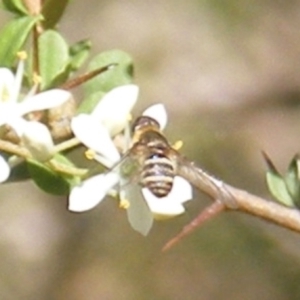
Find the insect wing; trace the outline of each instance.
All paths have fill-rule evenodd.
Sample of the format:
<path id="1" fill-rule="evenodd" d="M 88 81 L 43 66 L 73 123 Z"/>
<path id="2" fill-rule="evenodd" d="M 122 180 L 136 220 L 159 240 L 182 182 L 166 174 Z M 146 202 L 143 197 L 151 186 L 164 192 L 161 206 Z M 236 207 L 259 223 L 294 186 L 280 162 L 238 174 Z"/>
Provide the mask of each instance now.
<path id="1" fill-rule="evenodd" d="M 169 156 L 176 161 L 176 171 L 178 175 L 188 180 L 191 184 L 195 186 L 204 192 L 212 196 L 215 200 L 219 200 L 226 204 L 229 208 L 236 208 L 236 204 L 234 198 L 224 185 L 222 181 L 210 175 L 201 168 L 197 166 L 192 162 L 191 162 L 185 158 L 176 151 L 172 150 Z"/>
<path id="2" fill-rule="evenodd" d="M 120 198 L 129 202 L 128 208 L 126 209 L 129 222 L 132 228 L 137 231 L 144 235 L 147 235 L 152 226 L 153 222 L 153 215 L 148 206 L 142 194 L 141 190 L 141 186 L 139 184 L 140 178 L 140 174 L 142 170 L 143 162 L 148 152 L 146 148 L 136 147 L 133 146 L 121 159 L 120 162 L 115 165 L 112 170 L 120 175 L 121 179 L 119 184 L 120 192 L 119 190 Z"/>
<path id="3" fill-rule="evenodd" d="M 121 160 L 114 165 L 109 171 L 110 172 L 117 172 L 120 176 L 122 178 L 122 182 L 121 184 L 122 186 L 131 182 L 132 182 L 133 178 L 135 178 L 138 182 L 138 175 L 140 175 L 142 168 L 143 158 L 141 158 L 141 154 L 140 153 L 136 153 L 136 147 L 133 146 L 133 147 L 126 152 L 121 158 Z"/>
<path id="4" fill-rule="evenodd" d="M 153 223 L 153 215 L 148 206 L 143 196 L 141 191 L 141 187 L 137 184 L 131 183 L 133 184 L 128 184 L 123 186 L 122 191 L 124 198 L 129 201 L 129 207 L 126 209 L 128 218 L 130 224 L 133 229 L 139 232 L 143 235 L 147 235 L 151 228 Z"/>
<path id="5" fill-rule="evenodd" d="M 119 171 L 120 175 L 125 181 L 126 182 L 131 181 L 131 179 L 141 172 L 141 170 L 142 166 L 140 164 L 138 160 L 132 152 L 128 152 L 130 153 L 124 155 L 124 158 L 122 158 L 122 161 L 119 166 Z"/>

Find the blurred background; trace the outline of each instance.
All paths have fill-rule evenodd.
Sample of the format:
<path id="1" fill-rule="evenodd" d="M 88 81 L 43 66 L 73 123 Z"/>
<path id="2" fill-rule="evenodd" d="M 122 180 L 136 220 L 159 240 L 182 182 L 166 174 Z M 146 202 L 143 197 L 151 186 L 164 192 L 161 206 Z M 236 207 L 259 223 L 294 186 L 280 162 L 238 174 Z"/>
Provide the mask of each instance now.
<path id="1" fill-rule="evenodd" d="M 169 113 L 169 121 L 166 133 L 172 142 L 181 139 L 185 142 L 182 153 L 202 166 L 211 173 L 228 183 L 270 199 L 264 180 L 265 165 L 261 155 L 262 150 L 268 153 L 280 170 L 284 172 L 291 158 L 299 150 L 300 116 L 300 0 L 264 0 L 219 1 L 213 0 L 159 1 L 121 1 L 73 0 L 69 6 L 59 29 L 71 43 L 88 37 L 92 40 L 95 53 L 112 49 L 123 49 L 134 57 L 136 82 L 140 87 L 140 99 L 134 113 L 138 114 L 150 104 L 161 102 L 165 104 Z M 1 185 L 0 220 L 0 299 L 71 299 L 75 300 L 114 299 L 122 300 L 157 299 L 167 300 L 196 299 L 213 299 L 276 300 L 300 298 L 300 235 L 250 216 L 235 212 L 225 213 L 206 224 L 167 253 L 161 253 L 162 246 L 211 201 L 204 195 L 196 192 L 194 200 L 187 203 L 187 214 L 171 221 L 156 223 L 149 236 L 144 238 L 130 228 L 124 212 L 117 208 L 115 201 L 105 201 L 95 209 L 83 214 L 72 214 L 66 210 L 67 199 L 46 195 L 30 182 Z M 9 18 L 1 12 L 0 25 Z"/>

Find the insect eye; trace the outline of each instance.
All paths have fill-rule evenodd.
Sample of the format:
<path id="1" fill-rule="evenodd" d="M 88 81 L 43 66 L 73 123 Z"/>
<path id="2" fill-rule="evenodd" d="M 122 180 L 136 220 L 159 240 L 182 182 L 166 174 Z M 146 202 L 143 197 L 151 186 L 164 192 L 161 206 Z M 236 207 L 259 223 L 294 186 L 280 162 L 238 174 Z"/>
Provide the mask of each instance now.
<path id="1" fill-rule="evenodd" d="M 140 128 L 141 118 L 143 117 L 138 117 L 133 123 L 131 129 L 132 133 L 136 131 L 136 129 L 137 131 L 139 126 Z"/>
<path id="2" fill-rule="evenodd" d="M 141 116 L 137 118 L 132 125 L 132 133 L 133 133 L 138 130 L 140 130 L 146 127 L 152 127 L 159 128 L 159 123 L 155 120 L 147 116 Z"/>

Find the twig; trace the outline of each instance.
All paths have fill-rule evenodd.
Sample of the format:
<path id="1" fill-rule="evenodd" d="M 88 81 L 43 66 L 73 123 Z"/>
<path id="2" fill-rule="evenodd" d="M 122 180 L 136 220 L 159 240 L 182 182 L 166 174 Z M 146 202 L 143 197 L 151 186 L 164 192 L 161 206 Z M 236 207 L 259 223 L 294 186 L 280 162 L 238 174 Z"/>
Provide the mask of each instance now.
<path id="1" fill-rule="evenodd" d="M 0 140 L 0 150 L 8 153 L 12 153 L 18 156 L 25 158 L 30 158 L 31 156 L 30 152 L 27 149 L 20 146 L 4 140 Z"/>
<path id="2" fill-rule="evenodd" d="M 235 198 L 236 202 L 238 205 L 238 210 L 240 210 L 259 217 L 300 233 L 300 214 L 299 210 L 293 208 L 289 208 L 282 205 L 278 203 L 270 201 L 265 199 L 249 193 L 243 190 L 238 189 L 227 184 L 226 187 Z"/>
<path id="3" fill-rule="evenodd" d="M 189 234 L 206 221 L 226 209 L 237 210 L 245 212 L 297 232 L 300 233 L 300 211 L 296 209 L 287 207 L 275 202 L 265 199 L 229 185 L 217 179 L 205 172 L 200 168 L 195 166 L 194 163 L 188 163 L 185 160 L 183 165 L 179 165 L 179 175 L 186 179 L 198 189 L 211 197 L 215 202 L 198 215 L 194 220 L 184 227 L 182 231 L 172 239 L 163 247 L 163 251 L 169 250 L 174 244 L 178 242 L 184 237 Z"/>
<path id="4" fill-rule="evenodd" d="M 253 215 L 261 217 L 267 220 L 300 233 L 300 212 L 296 209 L 286 207 L 282 205 L 249 193 L 243 190 L 236 188 L 221 181 L 208 174 L 198 167 L 197 167 L 192 163 L 189 165 L 180 167 L 179 174 L 193 184 L 194 186 L 208 195 L 214 200 L 219 200 L 223 202 L 228 209 L 234 209 L 246 212 Z"/>

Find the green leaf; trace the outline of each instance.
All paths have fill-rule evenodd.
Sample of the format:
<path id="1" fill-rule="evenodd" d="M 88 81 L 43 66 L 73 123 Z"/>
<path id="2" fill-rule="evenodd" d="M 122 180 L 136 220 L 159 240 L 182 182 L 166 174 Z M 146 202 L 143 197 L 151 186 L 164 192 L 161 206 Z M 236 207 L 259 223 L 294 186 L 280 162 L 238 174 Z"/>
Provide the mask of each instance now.
<path id="1" fill-rule="evenodd" d="M 75 71 L 79 69 L 81 67 L 88 57 L 90 53 L 91 46 L 91 42 L 88 40 L 84 40 L 75 44 L 71 47 L 70 48 L 70 56 L 71 56 L 69 64 L 70 64 L 72 70 Z"/>
<path id="2" fill-rule="evenodd" d="M 26 15 L 29 13 L 24 5 L 22 0 L 3 0 L 4 7 L 9 11 L 13 13 L 24 15 Z"/>
<path id="3" fill-rule="evenodd" d="M 65 69 L 63 70 L 55 77 L 53 79 L 51 82 L 50 86 L 46 87 L 48 88 L 53 87 L 57 87 L 66 82 L 70 76 L 70 74 L 72 71 L 71 66 L 68 64 L 67 64 Z"/>
<path id="4" fill-rule="evenodd" d="M 47 29 L 54 28 L 55 26 L 61 18 L 66 8 L 69 1 L 70 0 L 62 0 L 56 1 L 58 0 L 47 0 L 43 6 L 42 11 L 42 13 L 45 19 L 43 23 L 44 28 Z"/>
<path id="5" fill-rule="evenodd" d="M 287 189 L 289 193 L 292 198 L 295 205 L 298 206 L 300 205 L 300 188 L 299 175 L 298 156 L 295 156 L 292 160 L 289 166 L 288 171 L 285 177 L 285 183 L 287 187 Z"/>
<path id="6" fill-rule="evenodd" d="M 71 169 L 75 169 L 76 167 L 68 158 L 61 154 L 57 153 L 56 153 L 51 161 L 53 161 L 58 164 L 60 165 L 61 169 L 58 171 L 57 172 L 63 175 L 65 179 L 69 183 L 71 187 L 79 184 L 81 180 L 79 176 L 70 176 L 69 174 L 69 170 Z"/>
<path id="7" fill-rule="evenodd" d="M 70 191 L 71 185 L 67 179 L 63 176 L 55 172 L 45 165 L 33 160 L 28 160 L 27 162 L 28 170 L 32 178 L 38 187 L 48 193 L 56 195 L 68 195 Z"/>
<path id="8" fill-rule="evenodd" d="M 77 114 L 81 113 L 85 113 L 89 114 L 93 111 L 95 107 L 100 101 L 105 94 L 104 92 L 100 91 L 98 92 L 93 94 L 88 97 L 81 102 L 77 109 Z"/>
<path id="9" fill-rule="evenodd" d="M 95 93 L 100 91 L 105 92 L 109 91 L 115 87 L 131 83 L 133 78 L 133 62 L 131 57 L 127 53 L 120 50 L 113 50 L 104 52 L 96 56 L 90 63 L 88 67 L 88 72 L 111 64 L 117 64 L 116 66 L 107 71 L 100 74 L 86 83 L 84 84 L 85 96 L 87 97 Z"/>
<path id="10" fill-rule="evenodd" d="M 25 180 L 30 178 L 30 175 L 28 171 L 27 164 L 26 162 L 21 162 L 23 163 L 19 164 L 11 169 L 11 171 L 8 182 L 16 182 Z"/>
<path id="11" fill-rule="evenodd" d="M 39 53 L 40 71 L 42 79 L 42 83 L 41 87 L 44 89 L 51 87 L 54 81 L 65 71 L 68 66 L 69 57 L 68 50 L 68 45 L 60 34 L 55 31 L 51 30 L 46 30 L 40 37 L 38 42 L 39 46 Z"/>
<path id="12" fill-rule="evenodd" d="M 293 200 L 288 190 L 288 188 L 285 180 L 277 170 L 275 166 L 269 157 L 265 152 L 262 152 L 264 158 L 266 162 L 268 167 L 268 171 L 266 173 L 266 181 L 270 192 L 273 196 L 276 199 L 283 204 L 287 205 L 288 206 L 294 206 Z"/>
<path id="13" fill-rule="evenodd" d="M 70 47 L 70 55 L 72 56 L 76 55 L 81 52 L 86 50 L 90 50 L 92 45 L 91 41 L 87 39 L 83 40 L 82 40 L 76 43 Z"/>
<path id="14" fill-rule="evenodd" d="M 271 171 L 267 171 L 266 175 L 266 179 L 268 187 L 269 190 L 274 197 L 276 199 L 283 204 L 287 206 L 293 207 L 295 205 L 294 204 L 293 200 L 288 191 L 287 188 L 285 181 L 278 173 L 275 173 Z"/>
<path id="15" fill-rule="evenodd" d="M 1 30 L 0 35 L 0 41 L 1 45 L 0 50 L 0 66 L 5 67 L 11 67 L 15 61 L 17 57 L 17 52 L 21 50 L 32 28 L 36 23 L 37 21 L 41 20 L 41 16 L 25 16 L 27 17 L 22 17 L 11 21 Z"/>

